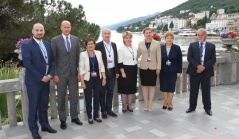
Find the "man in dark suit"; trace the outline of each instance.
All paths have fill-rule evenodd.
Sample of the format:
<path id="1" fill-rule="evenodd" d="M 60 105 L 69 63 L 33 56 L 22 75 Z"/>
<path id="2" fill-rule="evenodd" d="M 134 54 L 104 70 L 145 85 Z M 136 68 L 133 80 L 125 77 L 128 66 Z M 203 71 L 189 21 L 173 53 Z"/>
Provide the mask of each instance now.
<path id="1" fill-rule="evenodd" d="M 50 133 L 54 133 L 58 132 L 49 126 L 47 110 L 48 108 L 49 95 L 50 87 L 50 80 L 54 75 L 55 66 L 55 62 L 54 58 L 50 44 L 42 39 L 45 33 L 43 25 L 39 23 L 33 24 L 32 34 L 33 32 L 33 38 L 24 44 L 21 49 L 23 62 L 25 69 L 25 85 L 26 85 L 29 102 L 29 106 L 28 125 L 34 139 L 42 139 L 38 133 L 39 127 L 38 129 L 37 120 L 39 117 L 39 122 L 43 131 L 46 131 Z"/>
<path id="2" fill-rule="evenodd" d="M 210 94 L 211 86 L 211 77 L 215 75 L 214 74 L 213 66 L 216 62 L 215 45 L 206 41 L 207 35 L 207 33 L 205 29 L 202 28 L 198 30 L 197 34 L 198 42 L 191 43 L 188 49 L 188 52 L 187 59 L 189 63 L 188 67 L 187 72 L 190 76 L 190 98 L 189 100 L 190 106 L 186 113 L 189 113 L 195 111 L 197 105 L 197 101 L 199 89 L 200 84 L 201 86 L 202 93 L 202 97 L 204 108 L 206 113 L 211 116 L 212 115 L 211 106 L 211 92 Z"/>
<path id="3" fill-rule="evenodd" d="M 116 44 L 110 41 L 111 34 L 111 30 L 110 30 L 106 28 L 102 30 L 102 36 L 103 40 L 100 42 L 96 44 L 96 48 L 94 49 L 101 51 L 102 55 L 103 62 L 105 67 L 106 77 L 106 85 L 104 86 L 102 86 L 101 97 L 100 104 L 101 106 L 102 118 L 107 119 L 107 114 L 114 117 L 118 117 L 117 116 L 112 110 L 112 104 L 114 89 L 115 83 L 115 79 L 119 77 L 118 64 L 118 57 Z"/>
<path id="4" fill-rule="evenodd" d="M 58 109 L 59 119 L 61 122 L 61 126 L 60 124 L 61 129 L 65 129 L 67 128 L 66 121 L 67 117 L 66 119 L 65 99 L 67 88 L 67 86 L 69 90 L 70 102 L 70 111 L 71 121 L 77 124 L 77 125 L 81 125 L 83 124 L 78 118 L 78 114 L 77 107 L 79 99 L 78 82 L 77 76 L 78 76 L 79 54 L 80 52 L 79 41 L 78 37 L 71 35 L 70 36 L 71 27 L 71 23 L 68 21 L 63 21 L 61 24 L 61 28 L 62 34 L 59 35 L 53 38 L 52 37 L 51 44 L 52 48 L 54 56 L 55 56 L 56 64 L 54 77 L 54 81 L 57 85 L 58 99 Z"/>

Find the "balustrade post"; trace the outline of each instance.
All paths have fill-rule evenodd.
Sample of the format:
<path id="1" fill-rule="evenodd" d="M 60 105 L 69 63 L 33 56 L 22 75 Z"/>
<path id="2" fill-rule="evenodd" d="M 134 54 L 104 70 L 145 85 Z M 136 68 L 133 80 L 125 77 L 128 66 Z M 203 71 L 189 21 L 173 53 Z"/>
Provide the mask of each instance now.
<path id="1" fill-rule="evenodd" d="M 182 87 L 181 81 L 181 77 L 179 78 L 177 78 L 176 83 L 176 88 L 175 93 L 177 93 L 177 94 L 181 92 L 181 85 Z"/>
<path id="2" fill-rule="evenodd" d="M 117 79 L 115 81 L 115 85 L 113 95 L 113 107 L 114 107 L 119 105 L 119 101 L 118 98 L 119 100 L 118 94 L 119 96 L 118 92 L 118 88 Z"/>
<path id="3" fill-rule="evenodd" d="M 139 75 L 140 75 L 140 68 L 138 68 L 138 77 L 137 75 L 138 79 L 138 87 L 139 99 L 138 97 L 139 101 L 143 101 L 143 94 L 142 90 L 141 79 Z"/>
<path id="4" fill-rule="evenodd" d="M 184 68 L 183 67 L 182 74 L 182 92 L 187 92 L 187 88 L 188 82 L 186 70 L 188 69 Z"/>
<path id="5" fill-rule="evenodd" d="M 0 130 L 2 130 L 2 124 L 1 113 L 1 109 L 0 111 Z"/>
<path id="6" fill-rule="evenodd" d="M 8 112 L 9 126 L 12 127 L 17 126 L 17 121 L 16 112 L 15 97 L 14 92 L 9 92 L 5 95 L 7 95 L 7 104 Z"/>
<path id="7" fill-rule="evenodd" d="M 50 97 L 49 95 L 50 107 L 51 119 L 56 119 L 57 118 L 57 114 L 56 99 L 56 93 L 55 88 L 55 84 L 51 79 L 50 84 L 50 94 L 49 92 Z"/>
<path id="8" fill-rule="evenodd" d="M 24 82 L 25 78 L 25 72 L 19 72 L 19 76 L 21 84 L 21 89 L 22 87 L 21 92 L 21 100 L 22 108 L 23 124 L 27 126 L 28 126 L 28 117 L 29 107 L 28 103 L 29 103 L 28 99 L 27 90 L 25 84 L 25 80 Z"/>

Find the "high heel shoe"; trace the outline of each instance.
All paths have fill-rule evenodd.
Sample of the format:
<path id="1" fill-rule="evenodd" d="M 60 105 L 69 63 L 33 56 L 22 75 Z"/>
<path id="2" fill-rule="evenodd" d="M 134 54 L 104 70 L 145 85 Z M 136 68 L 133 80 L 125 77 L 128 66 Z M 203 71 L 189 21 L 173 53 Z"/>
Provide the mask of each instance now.
<path id="1" fill-rule="evenodd" d="M 123 108 L 122 111 L 124 113 L 126 113 L 126 109 L 124 110 Z"/>
<path id="2" fill-rule="evenodd" d="M 93 119 L 88 119 L 88 123 L 91 124 L 95 123 L 94 122 Z"/>
<path id="3" fill-rule="evenodd" d="M 162 109 L 167 109 L 167 106 L 163 106 Z"/>
<path id="4" fill-rule="evenodd" d="M 148 109 L 149 112 L 152 112 L 152 109 Z"/>
<path id="5" fill-rule="evenodd" d="M 127 107 L 128 111 L 133 112 L 133 109 L 132 106 L 130 110 L 129 105 L 127 105 Z"/>
<path id="6" fill-rule="evenodd" d="M 99 118 L 94 118 L 94 119 L 96 122 L 101 123 L 103 121 Z"/>
<path id="7" fill-rule="evenodd" d="M 144 108 L 144 111 L 148 111 L 148 108 Z"/>
<path id="8" fill-rule="evenodd" d="M 173 110 L 173 107 L 168 107 L 168 110 L 171 111 Z"/>

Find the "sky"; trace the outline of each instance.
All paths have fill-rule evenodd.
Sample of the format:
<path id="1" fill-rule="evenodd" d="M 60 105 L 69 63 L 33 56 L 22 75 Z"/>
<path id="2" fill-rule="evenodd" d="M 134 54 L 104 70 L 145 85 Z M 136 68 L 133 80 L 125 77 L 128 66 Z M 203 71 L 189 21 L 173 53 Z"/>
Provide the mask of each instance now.
<path id="1" fill-rule="evenodd" d="M 101 26 L 103 26 L 113 24 L 124 20 L 128 20 L 142 16 L 148 15 L 151 14 L 158 12 L 162 12 L 166 10 L 171 9 L 182 3 L 188 1 L 186 0 L 66 0 L 66 1 L 71 3 L 74 7 L 78 7 L 79 3 L 83 6 L 83 10 L 85 11 L 86 18 L 88 22 L 95 23 Z"/>

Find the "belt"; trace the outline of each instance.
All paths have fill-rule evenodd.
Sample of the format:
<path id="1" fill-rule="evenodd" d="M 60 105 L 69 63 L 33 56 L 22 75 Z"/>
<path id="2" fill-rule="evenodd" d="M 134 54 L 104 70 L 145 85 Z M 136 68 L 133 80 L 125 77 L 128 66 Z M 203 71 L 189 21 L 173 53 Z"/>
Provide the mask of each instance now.
<path id="1" fill-rule="evenodd" d="M 111 71 L 115 70 L 115 68 L 108 68 L 107 71 Z"/>

